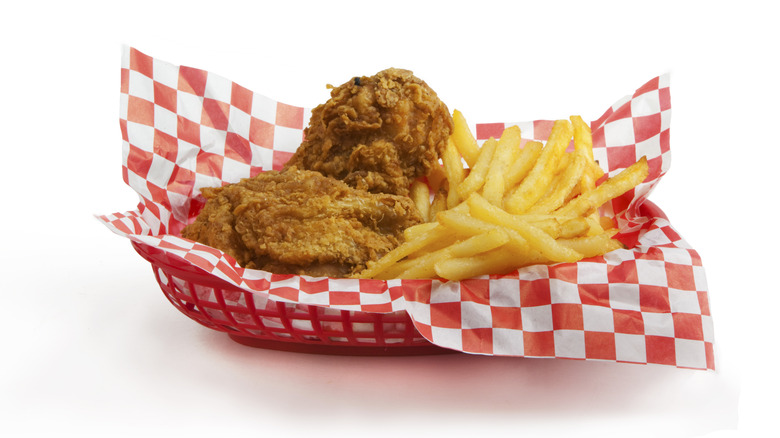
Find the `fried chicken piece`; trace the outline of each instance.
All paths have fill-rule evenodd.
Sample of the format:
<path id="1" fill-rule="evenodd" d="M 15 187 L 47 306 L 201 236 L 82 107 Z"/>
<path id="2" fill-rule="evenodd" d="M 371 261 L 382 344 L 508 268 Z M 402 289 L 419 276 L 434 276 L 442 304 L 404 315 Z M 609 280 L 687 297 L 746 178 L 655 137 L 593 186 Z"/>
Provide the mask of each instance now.
<path id="1" fill-rule="evenodd" d="M 287 165 L 315 171 L 344 181 L 351 186 L 372 192 L 408 195 L 411 182 L 416 178 L 426 175 L 437 164 L 453 127 L 452 117 L 447 107 L 430 87 L 407 70 L 390 68 L 370 77 L 356 77 L 331 91 L 331 99 L 313 109 L 309 125 L 305 131 L 305 139 Z"/>
<path id="2" fill-rule="evenodd" d="M 243 267 L 265 270 L 275 273 L 338 277 L 346 277 L 365 268 L 368 261 L 376 260 L 403 241 L 403 229 L 423 221 L 410 198 L 386 194 L 375 194 L 350 187 L 343 182 L 314 172 L 291 167 L 281 171 L 269 171 L 233 184 L 217 188 L 203 188 L 202 192 L 208 201 L 193 223 L 184 228 L 181 236 L 222 250 L 233 257 Z"/>

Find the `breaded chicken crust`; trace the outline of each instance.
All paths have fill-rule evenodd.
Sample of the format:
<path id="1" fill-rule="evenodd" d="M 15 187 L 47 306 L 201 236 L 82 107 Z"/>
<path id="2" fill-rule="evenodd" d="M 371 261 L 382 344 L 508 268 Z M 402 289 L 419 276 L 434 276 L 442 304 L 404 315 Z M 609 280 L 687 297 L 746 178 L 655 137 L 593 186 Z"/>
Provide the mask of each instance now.
<path id="1" fill-rule="evenodd" d="M 350 187 L 346 183 L 315 172 L 290 167 L 282 171 L 269 171 L 236 183 L 217 188 L 202 188 L 202 194 L 208 200 L 193 223 L 184 228 L 181 236 L 220 249 L 233 257 L 242 267 L 265 270 L 273 273 L 337 277 L 346 277 L 365 268 L 368 261 L 376 260 L 403 241 L 403 229 L 423 221 L 414 204 L 408 197 L 385 194 L 376 194 Z"/>
<path id="2" fill-rule="evenodd" d="M 331 91 L 331 99 L 312 110 L 310 122 L 305 131 L 305 139 L 287 165 L 314 171 L 342 180 L 353 187 L 375 193 L 386 193 L 408 195 L 411 182 L 416 178 L 426 175 L 437 165 L 453 126 L 452 117 L 447 107 L 427 84 L 407 70 L 390 68 L 370 77 L 356 77 Z"/>

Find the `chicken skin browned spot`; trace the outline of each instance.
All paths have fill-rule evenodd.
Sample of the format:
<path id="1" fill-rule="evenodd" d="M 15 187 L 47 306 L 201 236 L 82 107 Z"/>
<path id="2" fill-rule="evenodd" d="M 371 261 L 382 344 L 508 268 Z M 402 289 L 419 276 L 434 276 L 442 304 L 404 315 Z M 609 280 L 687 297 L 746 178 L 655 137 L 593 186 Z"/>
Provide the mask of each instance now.
<path id="1" fill-rule="evenodd" d="M 203 188 L 202 193 L 207 199 L 205 206 L 193 223 L 184 228 L 181 236 L 220 249 L 233 257 L 243 267 L 266 270 L 274 273 L 337 277 L 346 277 L 365 268 L 368 261 L 376 260 L 403 241 L 403 230 L 407 227 L 422 222 L 421 217 L 410 198 L 388 194 L 375 194 L 350 187 L 342 181 L 326 177 L 317 172 L 301 170 L 291 167 L 281 171 L 269 171 L 233 184 L 217 188 Z"/>
<path id="2" fill-rule="evenodd" d="M 305 131 L 305 139 L 287 165 L 315 171 L 342 180 L 353 187 L 375 193 L 386 193 L 408 195 L 411 182 L 416 178 L 426 175 L 437 165 L 453 126 L 452 117 L 447 107 L 430 87 L 407 70 L 390 68 L 370 77 L 357 77 L 332 90 L 330 100 L 313 109 L 309 125 Z"/>

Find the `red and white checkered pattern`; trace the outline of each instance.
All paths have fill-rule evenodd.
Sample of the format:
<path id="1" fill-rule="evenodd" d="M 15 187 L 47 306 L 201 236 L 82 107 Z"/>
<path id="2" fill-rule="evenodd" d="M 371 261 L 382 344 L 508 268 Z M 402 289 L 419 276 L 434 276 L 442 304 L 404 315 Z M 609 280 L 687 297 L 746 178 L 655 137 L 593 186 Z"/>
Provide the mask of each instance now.
<path id="1" fill-rule="evenodd" d="M 343 310 L 379 313 L 407 311 L 419 332 L 435 345 L 477 354 L 582 359 L 661 364 L 698 369 L 714 369 L 713 332 L 704 271 L 698 254 L 676 232 L 660 209 L 645 199 L 668 169 L 670 160 L 669 131 L 671 105 L 668 75 L 658 76 L 608 109 L 592 126 L 595 158 L 610 176 L 646 155 L 651 174 L 643 184 L 604 207 L 607 212 L 616 216 L 622 231 L 618 237 L 632 248 L 579 262 L 523 268 L 508 275 L 483 277 L 456 282 L 433 280 L 362 280 L 283 275 L 244 269 L 223 252 L 176 236 L 202 206 L 199 188 L 234 182 L 266 170 L 280 168 L 299 145 L 310 110 L 275 102 L 214 74 L 193 68 L 173 66 L 127 47 L 122 66 L 120 125 L 123 139 L 123 178 L 142 197 L 136 211 L 98 216 L 113 231 L 132 240 L 156 247 L 215 277 L 267 299 Z M 546 140 L 553 122 L 537 121 L 526 123 L 492 123 L 472 126 L 479 141 L 499 136 L 507 125 L 519 125 L 525 139 Z"/>
<path id="2" fill-rule="evenodd" d="M 279 169 L 290 157 L 302 140 L 304 124 L 308 119 L 310 110 L 277 102 L 251 91 L 215 74 L 186 66 L 176 67 L 129 48 L 124 51 L 121 73 L 121 127 L 124 157 L 123 178 L 141 196 L 140 213 L 155 234 L 168 233 L 177 234 L 190 218 L 188 213 L 199 209 L 191 204 L 202 186 L 217 186 L 253 176 L 264 170 Z"/>

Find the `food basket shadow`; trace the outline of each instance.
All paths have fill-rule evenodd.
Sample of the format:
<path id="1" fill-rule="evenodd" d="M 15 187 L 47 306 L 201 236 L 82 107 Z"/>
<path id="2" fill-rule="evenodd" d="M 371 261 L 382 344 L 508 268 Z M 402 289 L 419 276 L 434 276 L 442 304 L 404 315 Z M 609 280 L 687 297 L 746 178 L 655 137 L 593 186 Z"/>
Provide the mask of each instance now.
<path id="1" fill-rule="evenodd" d="M 318 354 L 349 355 L 421 355 L 451 353 L 455 351 L 439 347 L 426 340 L 415 328 L 407 313 L 402 311 L 387 314 L 340 310 L 323 307 L 273 301 L 262 295 L 243 290 L 195 268 L 155 247 L 134 241 L 133 248 L 152 265 L 155 278 L 166 297 L 179 311 L 206 327 L 226 334 L 234 341 L 250 347 Z"/>

